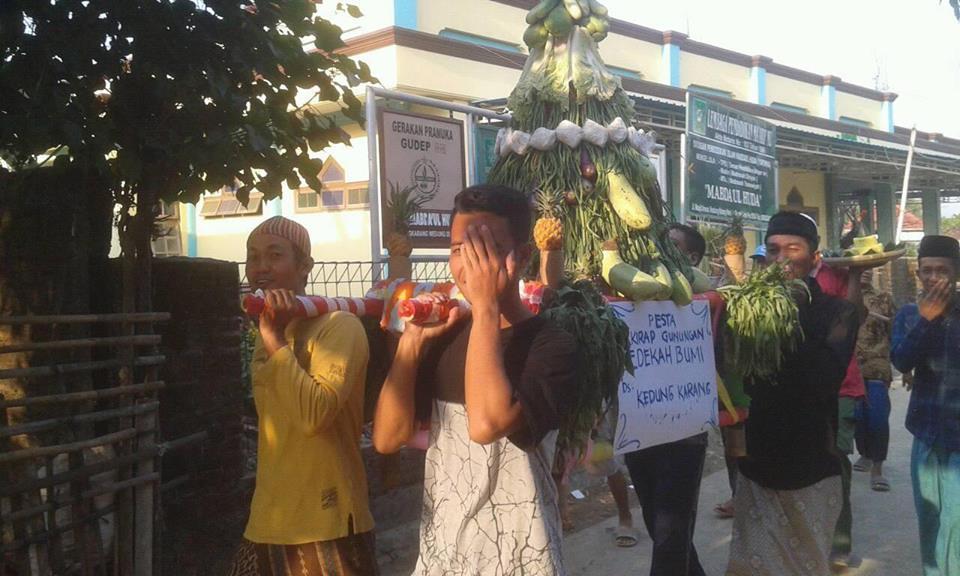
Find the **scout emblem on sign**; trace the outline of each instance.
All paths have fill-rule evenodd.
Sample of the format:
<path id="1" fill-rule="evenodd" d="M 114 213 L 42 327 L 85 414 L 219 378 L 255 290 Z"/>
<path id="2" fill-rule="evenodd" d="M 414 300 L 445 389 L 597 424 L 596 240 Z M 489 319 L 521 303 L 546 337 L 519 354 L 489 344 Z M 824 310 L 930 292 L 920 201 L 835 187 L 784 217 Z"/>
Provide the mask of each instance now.
<path id="1" fill-rule="evenodd" d="M 424 158 L 417 161 L 413 166 L 411 173 L 411 180 L 418 188 L 422 195 L 433 196 L 438 191 L 440 180 L 439 171 L 436 165 L 428 159 Z"/>

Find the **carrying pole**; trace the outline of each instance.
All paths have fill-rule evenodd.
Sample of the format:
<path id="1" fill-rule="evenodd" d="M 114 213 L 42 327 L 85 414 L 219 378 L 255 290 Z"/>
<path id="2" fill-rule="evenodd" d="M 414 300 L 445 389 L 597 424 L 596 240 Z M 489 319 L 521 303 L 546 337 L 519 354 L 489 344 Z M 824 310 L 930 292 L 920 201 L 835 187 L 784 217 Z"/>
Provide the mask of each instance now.
<path id="1" fill-rule="evenodd" d="M 917 131 L 915 125 L 912 130 L 911 135 L 901 194 L 896 232 L 894 243 L 899 244 L 901 240 L 906 209 L 907 198 L 909 187 L 909 182 L 915 146 Z"/>

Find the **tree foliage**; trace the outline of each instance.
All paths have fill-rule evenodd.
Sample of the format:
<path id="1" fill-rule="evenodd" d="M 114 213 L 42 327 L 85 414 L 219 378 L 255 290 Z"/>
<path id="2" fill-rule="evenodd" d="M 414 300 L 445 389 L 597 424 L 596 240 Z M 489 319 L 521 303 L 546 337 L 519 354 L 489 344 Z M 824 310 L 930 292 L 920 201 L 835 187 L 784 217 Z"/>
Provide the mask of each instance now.
<path id="1" fill-rule="evenodd" d="M 952 216 L 941 218 L 941 233 L 945 235 L 951 236 L 956 238 L 960 238 L 960 213 Z"/>
<path id="2" fill-rule="evenodd" d="M 270 199 L 281 193 L 283 181 L 296 188 L 302 179 L 318 190 L 320 163 L 308 153 L 350 139 L 329 114 L 323 116 L 304 104 L 303 91 L 316 91 L 311 103 L 336 102 L 350 120 L 361 121 L 361 104 L 350 89 L 373 80 L 368 67 L 336 52 L 344 46 L 341 28 L 316 15 L 316 3 L 308 0 L 51 0 L 5 0 L 0 3 L 0 155 L 16 170 L 45 161 L 60 167 L 72 165 L 107 176 L 117 196 L 156 204 L 156 200 L 196 202 L 203 192 L 236 185 L 242 201 L 254 187 Z M 302 39 L 313 37 L 316 50 L 305 51 Z M 339 5 L 339 9 L 358 15 L 356 7 Z"/>

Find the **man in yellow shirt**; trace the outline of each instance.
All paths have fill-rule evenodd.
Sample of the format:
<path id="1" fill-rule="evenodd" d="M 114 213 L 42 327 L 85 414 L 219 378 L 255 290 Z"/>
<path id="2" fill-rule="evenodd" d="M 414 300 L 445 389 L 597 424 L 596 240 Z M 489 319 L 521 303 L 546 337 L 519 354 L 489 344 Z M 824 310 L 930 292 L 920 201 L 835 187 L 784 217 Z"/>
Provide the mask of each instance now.
<path id="1" fill-rule="evenodd" d="M 363 327 L 356 317 L 340 311 L 313 318 L 293 318 L 298 295 L 303 295 L 311 265 L 309 232 L 297 222 L 278 216 L 261 223 L 248 237 L 246 272 L 252 287 L 264 290 L 267 308 L 261 317 L 252 366 L 254 396 L 259 419 L 258 460 L 255 491 L 243 544 L 234 561 L 230 576 L 377 575 L 374 547 L 373 521 L 368 504 L 367 484 L 359 447 L 363 417 L 364 383 L 369 351 Z"/>

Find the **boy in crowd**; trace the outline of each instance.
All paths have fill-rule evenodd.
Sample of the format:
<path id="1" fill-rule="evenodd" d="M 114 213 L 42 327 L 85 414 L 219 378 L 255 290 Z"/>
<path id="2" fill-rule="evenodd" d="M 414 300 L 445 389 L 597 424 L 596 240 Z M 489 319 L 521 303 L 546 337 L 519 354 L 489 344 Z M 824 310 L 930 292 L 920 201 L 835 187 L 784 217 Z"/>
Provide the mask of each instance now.
<path id="1" fill-rule="evenodd" d="M 693 542 L 702 472 L 704 467 L 707 444 L 707 432 L 687 438 L 625 454 L 624 459 L 641 505 L 644 522 L 653 545 L 650 576 L 703 576 L 704 572 Z M 706 252 L 706 244 L 702 235 L 692 226 L 674 223 L 668 229 L 669 238 L 687 258 L 691 265 L 697 266 Z"/>
<path id="2" fill-rule="evenodd" d="M 418 575 L 499 575 L 520 574 L 552 576 L 564 574 L 561 547 L 562 532 L 557 503 L 558 497 L 551 474 L 557 428 L 562 414 L 566 411 L 576 372 L 574 338 L 528 311 L 519 295 L 519 281 L 530 259 L 531 214 L 528 200 L 520 192 L 500 186 L 485 185 L 469 187 L 456 196 L 451 231 L 450 269 L 458 287 L 471 304 L 470 318 L 454 309 L 445 325 L 426 327 L 407 323 L 379 398 L 374 419 L 373 442 L 380 453 L 394 453 L 412 438 L 418 419 L 430 419 L 431 429 L 426 457 Z"/>
<path id="3" fill-rule="evenodd" d="M 853 453 L 856 424 L 856 414 L 858 406 L 862 405 L 866 392 L 863 376 L 856 355 L 851 359 L 845 376 L 839 390 L 836 442 L 840 456 L 842 489 L 843 493 L 841 510 L 835 530 L 831 553 L 831 565 L 838 570 L 859 565 L 860 559 L 852 554 L 853 544 L 853 516 L 851 500 L 852 480 L 852 465 L 848 456 Z M 827 295 L 845 299 L 856 307 L 861 324 L 868 317 L 861 291 L 863 268 L 835 268 L 825 265 L 819 259 L 811 274 L 822 291 Z M 803 216 L 813 222 L 812 218 Z"/>
<path id="4" fill-rule="evenodd" d="M 253 388 L 259 425 L 256 485 L 243 544 L 234 560 L 230 576 L 365 576 L 377 574 L 372 517 L 369 511 L 367 483 L 359 448 L 368 350 L 367 338 L 359 319 L 345 312 L 335 312 L 311 319 L 293 318 L 298 295 L 303 295 L 312 263 L 308 230 L 291 220 L 276 215 L 260 224 L 248 237 L 246 271 L 251 286 L 264 291 L 267 307 L 260 319 L 252 364 Z"/>
<path id="5" fill-rule="evenodd" d="M 770 219 L 765 239 L 768 264 L 783 264 L 789 276 L 806 282 L 811 298 L 798 301 L 800 326 L 805 337 L 795 350 L 785 356 L 780 371 L 768 380 L 747 382 L 747 391 L 751 397 L 750 417 L 746 422 L 747 456 L 739 461 L 740 475 L 735 496 L 735 515 L 727 576 L 760 576 L 764 575 L 819 576 L 830 573 L 829 560 L 832 538 L 842 500 L 841 466 L 835 440 L 839 390 L 853 355 L 859 322 L 858 309 L 849 302 L 825 294 L 810 275 L 819 262 L 819 237 L 815 222 L 802 214 L 781 211 Z"/>
<path id="6" fill-rule="evenodd" d="M 889 491 L 890 485 L 882 472 L 882 466 L 887 456 L 890 435 L 889 416 L 891 407 L 889 391 L 892 380 L 890 353 L 893 317 L 896 311 L 892 295 L 873 289 L 873 270 L 866 270 L 861 280 L 864 303 L 868 311 L 868 316 L 860 330 L 857 342 L 857 357 L 865 381 L 867 398 L 860 406 L 855 439 L 858 451 L 862 456 L 853 466 L 854 471 L 871 471 L 871 489 L 882 492 Z"/>
<path id="7" fill-rule="evenodd" d="M 946 576 L 960 573 L 960 312 L 957 305 L 956 287 L 960 268 L 960 245 L 956 239 L 944 236 L 925 236 L 919 245 L 918 274 L 924 292 L 917 303 L 904 306 L 894 320 L 891 356 L 894 366 L 902 372 L 914 371 L 914 381 L 905 425 L 914 437 L 911 459 L 911 474 L 919 527 L 923 575 L 928 576 Z"/>

